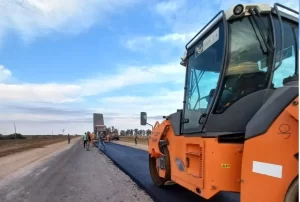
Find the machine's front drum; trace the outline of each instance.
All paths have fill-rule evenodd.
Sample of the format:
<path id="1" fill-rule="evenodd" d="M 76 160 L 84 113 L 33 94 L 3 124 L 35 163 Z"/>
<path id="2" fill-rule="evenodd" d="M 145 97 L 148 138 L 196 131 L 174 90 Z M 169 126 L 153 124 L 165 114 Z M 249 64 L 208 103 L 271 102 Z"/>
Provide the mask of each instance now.
<path id="1" fill-rule="evenodd" d="M 152 157 L 149 154 L 149 168 L 151 177 L 155 185 L 160 187 L 164 185 L 164 183 L 170 180 L 171 178 L 171 174 L 170 159 L 169 152 L 167 146 L 165 146 L 162 148 L 162 152 L 164 155 L 164 161 L 163 166 L 165 169 L 165 175 L 163 178 L 159 176 L 158 169 L 158 165 L 159 167 L 158 161 L 163 159 L 160 159 Z"/>

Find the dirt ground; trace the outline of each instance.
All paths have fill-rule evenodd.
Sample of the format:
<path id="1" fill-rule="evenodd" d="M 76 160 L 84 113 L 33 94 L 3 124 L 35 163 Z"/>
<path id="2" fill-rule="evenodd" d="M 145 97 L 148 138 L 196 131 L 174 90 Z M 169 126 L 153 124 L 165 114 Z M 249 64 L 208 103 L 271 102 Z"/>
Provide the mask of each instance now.
<path id="1" fill-rule="evenodd" d="M 36 148 L 41 148 L 47 145 L 48 145 L 64 141 L 67 142 L 67 136 L 35 136 L 29 136 L 28 138 L 24 139 L 22 139 L 0 140 L 0 157 L 6 156 L 12 154 Z"/>

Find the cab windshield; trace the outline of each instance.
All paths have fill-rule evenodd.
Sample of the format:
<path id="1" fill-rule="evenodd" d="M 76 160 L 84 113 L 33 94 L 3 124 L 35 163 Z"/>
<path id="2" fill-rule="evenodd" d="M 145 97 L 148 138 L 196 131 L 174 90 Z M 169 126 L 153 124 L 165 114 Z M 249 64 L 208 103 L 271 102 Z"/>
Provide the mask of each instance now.
<path id="1" fill-rule="evenodd" d="M 249 94 L 268 88 L 275 89 L 283 86 L 285 77 L 287 78 L 297 74 L 296 59 L 296 53 L 298 37 L 298 25 L 287 20 L 288 19 L 283 19 L 284 43 L 282 54 L 282 61 L 280 66 L 280 59 L 281 49 L 280 44 L 281 38 L 279 21 L 277 15 L 273 15 L 274 27 L 277 45 L 275 50 L 268 50 L 267 46 L 271 47 L 274 40 L 273 37 L 271 19 L 269 15 L 262 16 L 262 21 L 265 25 L 265 29 L 259 30 L 254 21 L 252 16 L 245 17 L 228 22 L 229 38 L 229 50 L 228 57 L 229 63 L 225 75 L 221 95 L 214 113 L 220 114 L 227 110 L 231 105 Z M 273 73 L 272 69 L 273 57 L 275 57 L 275 68 L 278 67 Z M 260 32 L 261 31 L 266 38 L 265 43 Z"/>
<path id="2" fill-rule="evenodd" d="M 270 15 L 263 15 L 259 23 L 264 23 L 263 29 L 259 29 L 251 16 L 244 17 L 228 21 L 228 50 L 226 67 L 224 78 L 221 84 L 221 91 L 215 107 L 211 113 L 218 114 L 223 113 L 237 101 L 250 94 L 268 88 L 275 89 L 284 86 L 284 79 L 292 76 L 298 73 L 297 61 L 298 24 L 292 22 L 286 19 L 282 19 L 284 34 L 284 44 L 282 58 L 282 62 L 280 66 L 280 54 L 281 48 L 279 44 L 276 45 L 276 49 L 270 49 L 275 39 L 277 43 L 280 43 L 280 24 L 277 15 L 273 15 L 274 28 L 276 38 L 273 40 L 273 27 L 271 21 Z M 201 131 L 199 120 L 202 114 L 207 113 L 211 106 L 214 97 L 223 63 L 224 49 L 224 25 L 221 21 L 216 27 L 212 28 L 210 32 L 201 38 L 189 51 L 189 57 L 187 65 L 186 92 L 185 97 L 184 114 L 185 124 L 183 124 L 183 132 L 187 133 Z M 274 72 L 272 69 L 273 59 L 275 56 L 275 67 L 279 66 Z M 264 34 L 265 40 L 263 39 L 262 34 Z"/>
<path id="3" fill-rule="evenodd" d="M 186 100 L 184 116 L 188 122 L 184 124 L 184 131 L 187 132 L 199 131 L 199 119 L 202 113 L 205 113 L 210 105 L 211 95 L 213 94 L 213 90 L 216 88 L 218 80 L 222 67 L 224 51 L 224 25 L 222 21 L 209 31 L 205 36 L 204 36 L 190 49 L 188 62 L 187 66 L 186 91 Z"/>
<path id="4" fill-rule="evenodd" d="M 242 97 L 259 90 L 266 88 L 268 83 L 267 77 L 268 75 L 266 70 L 272 63 L 271 58 L 267 56 L 271 55 L 268 50 L 267 46 L 271 44 L 272 40 L 267 33 L 271 31 L 271 26 L 267 16 L 262 19 L 267 28 L 263 30 L 259 30 L 255 23 L 252 16 L 249 16 L 230 21 L 228 22 L 229 40 L 228 65 L 225 74 L 223 86 L 220 99 L 217 104 L 216 113 L 222 113 L 234 103 Z M 257 63 L 263 59 L 265 59 L 264 62 L 265 70 L 260 69 Z M 266 36 L 266 40 L 264 42 L 261 32 Z"/>

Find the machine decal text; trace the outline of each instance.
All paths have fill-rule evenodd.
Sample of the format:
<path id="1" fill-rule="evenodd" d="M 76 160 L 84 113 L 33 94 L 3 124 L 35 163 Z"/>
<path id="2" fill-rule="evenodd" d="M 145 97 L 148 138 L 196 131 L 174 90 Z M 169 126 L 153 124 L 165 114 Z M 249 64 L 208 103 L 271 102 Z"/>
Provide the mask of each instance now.
<path id="1" fill-rule="evenodd" d="M 217 41 L 219 40 L 219 28 L 218 28 L 207 37 L 202 41 L 195 47 L 195 57 L 197 57 L 203 52 L 207 49 Z"/>
<path id="2" fill-rule="evenodd" d="M 230 168 L 230 164 L 221 164 L 221 168 Z"/>

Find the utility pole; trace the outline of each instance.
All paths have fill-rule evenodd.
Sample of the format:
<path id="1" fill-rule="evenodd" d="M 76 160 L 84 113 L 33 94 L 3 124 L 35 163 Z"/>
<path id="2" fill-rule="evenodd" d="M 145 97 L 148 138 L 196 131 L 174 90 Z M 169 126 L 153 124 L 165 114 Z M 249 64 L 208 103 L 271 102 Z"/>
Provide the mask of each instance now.
<path id="1" fill-rule="evenodd" d="M 14 121 L 14 125 L 15 135 L 15 140 L 16 138 L 16 126 Z"/>

